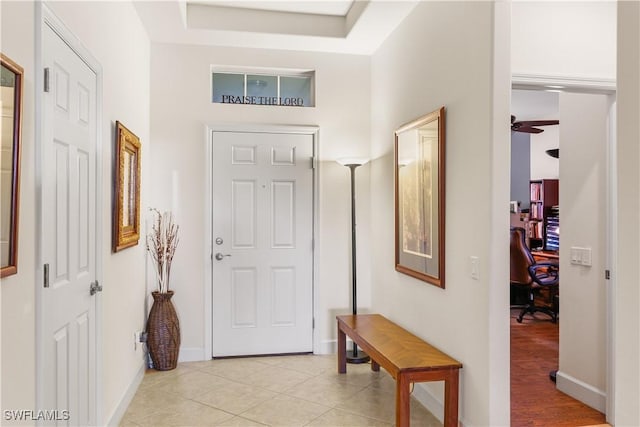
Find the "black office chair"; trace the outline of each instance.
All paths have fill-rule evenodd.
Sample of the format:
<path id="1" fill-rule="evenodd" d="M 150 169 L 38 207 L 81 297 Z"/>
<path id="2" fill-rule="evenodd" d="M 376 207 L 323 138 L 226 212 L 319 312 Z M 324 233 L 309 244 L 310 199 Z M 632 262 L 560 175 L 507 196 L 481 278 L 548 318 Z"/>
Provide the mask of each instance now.
<path id="1" fill-rule="evenodd" d="M 553 262 L 536 262 L 526 244 L 525 237 L 525 229 L 518 227 L 511 227 L 510 250 L 510 284 L 516 287 L 526 287 L 528 295 L 528 302 L 519 315 L 517 320 L 520 324 L 525 314 L 529 313 L 542 312 L 551 316 L 553 324 L 557 322 L 557 304 L 552 304 L 552 308 L 535 305 L 535 296 L 540 294 L 540 290 L 547 289 L 554 295 L 557 294 L 559 282 L 559 268 L 557 263 Z"/>

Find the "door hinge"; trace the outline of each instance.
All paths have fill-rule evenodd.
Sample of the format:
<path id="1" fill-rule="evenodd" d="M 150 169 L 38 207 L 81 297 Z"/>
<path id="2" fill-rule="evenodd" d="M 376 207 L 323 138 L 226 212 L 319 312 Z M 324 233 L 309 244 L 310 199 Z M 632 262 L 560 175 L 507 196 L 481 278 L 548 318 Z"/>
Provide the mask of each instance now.
<path id="1" fill-rule="evenodd" d="M 606 280 L 610 280 L 610 270 L 606 269 L 608 270 L 605 270 L 605 278 Z"/>
<path id="2" fill-rule="evenodd" d="M 44 265 L 44 272 L 43 276 L 44 282 L 44 288 L 49 288 L 49 265 L 50 264 L 46 263 Z"/>
<path id="3" fill-rule="evenodd" d="M 50 90 L 50 70 L 47 66 L 45 69 L 44 67 L 44 92 L 49 92 Z"/>
<path id="4" fill-rule="evenodd" d="M 312 318 L 312 329 L 315 329 L 315 318 Z"/>
<path id="5" fill-rule="evenodd" d="M 311 162 L 311 169 L 316 169 L 317 167 L 317 158 L 314 156 L 313 156 L 310 158 Z"/>

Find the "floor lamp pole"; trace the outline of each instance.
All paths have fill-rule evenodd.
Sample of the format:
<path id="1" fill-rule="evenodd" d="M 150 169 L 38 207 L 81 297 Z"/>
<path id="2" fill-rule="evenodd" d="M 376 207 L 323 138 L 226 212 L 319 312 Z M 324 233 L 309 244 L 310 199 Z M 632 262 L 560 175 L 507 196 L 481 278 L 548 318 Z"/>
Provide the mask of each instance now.
<path id="1" fill-rule="evenodd" d="M 344 165 L 350 168 L 351 190 L 351 236 L 352 274 L 352 314 L 357 315 L 357 276 L 356 272 L 357 268 L 356 259 L 356 215 L 355 192 L 355 170 L 360 164 L 353 163 Z M 356 344 L 354 341 L 352 350 L 347 352 L 347 362 L 354 364 L 366 363 L 371 358 L 362 351 L 359 352 Z"/>

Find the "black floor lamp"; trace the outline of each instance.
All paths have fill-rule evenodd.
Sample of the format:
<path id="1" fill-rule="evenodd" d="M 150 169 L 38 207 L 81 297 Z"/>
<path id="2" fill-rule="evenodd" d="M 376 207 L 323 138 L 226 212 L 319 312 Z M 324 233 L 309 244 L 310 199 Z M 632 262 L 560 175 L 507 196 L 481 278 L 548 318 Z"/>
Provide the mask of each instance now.
<path id="1" fill-rule="evenodd" d="M 338 160 L 339 163 L 350 169 L 351 189 L 351 231 L 352 281 L 352 314 L 357 315 L 357 281 L 356 272 L 357 268 L 356 259 L 356 217 L 355 194 L 355 169 L 360 166 L 366 163 L 367 159 L 358 159 L 353 158 Z M 348 351 L 346 358 L 348 363 L 356 364 L 367 363 L 370 359 L 368 355 L 362 351 L 358 351 L 358 347 L 354 341 L 352 350 Z"/>

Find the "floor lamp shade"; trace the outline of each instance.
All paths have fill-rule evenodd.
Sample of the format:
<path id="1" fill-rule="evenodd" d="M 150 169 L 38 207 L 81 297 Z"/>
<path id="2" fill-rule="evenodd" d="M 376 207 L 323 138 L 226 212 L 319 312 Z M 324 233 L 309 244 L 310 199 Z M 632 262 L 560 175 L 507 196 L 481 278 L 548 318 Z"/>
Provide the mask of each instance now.
<path id="1" fill-rule="evenodd" d="M 352 259 L 351 266 L 352 290 L 352 314 L 357 315 L 357 276 L 356 225 L 355 183 L 355 169 L 368 161 L 366 159 L 356 158 L 350 158 L 348 159 L 341 159 L 337 161 L 350 169 L 351 191 L 351 255 Z M 353 341 L 353 349 L 347 352 L 347 362 L 356 364 L 361 363 L 365 363 L 369 361 L 369 357 L 363 352 L 358 350 L 356 343 Z"/>

